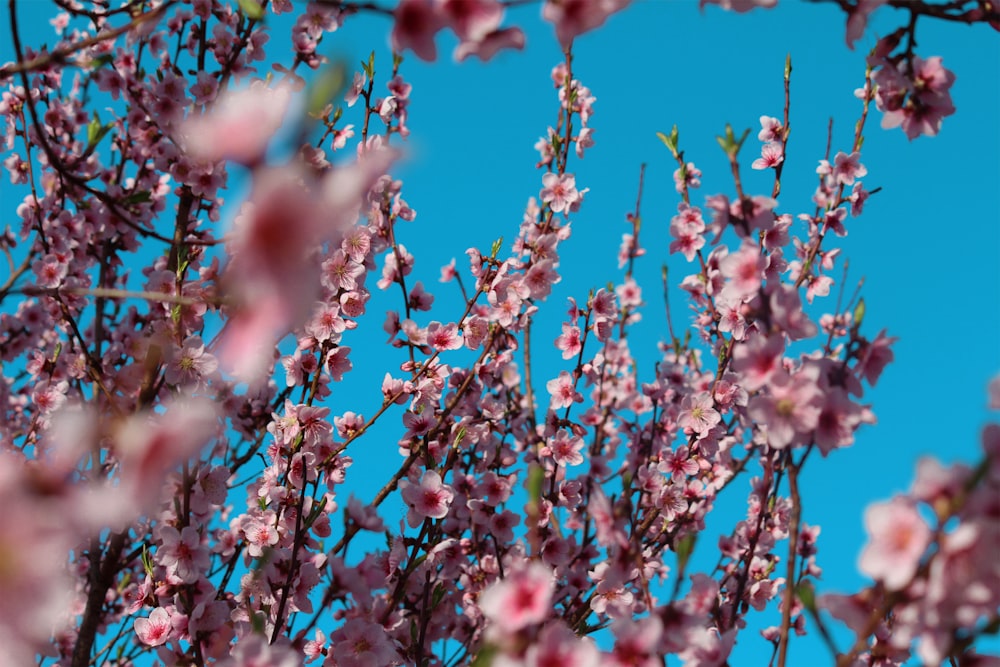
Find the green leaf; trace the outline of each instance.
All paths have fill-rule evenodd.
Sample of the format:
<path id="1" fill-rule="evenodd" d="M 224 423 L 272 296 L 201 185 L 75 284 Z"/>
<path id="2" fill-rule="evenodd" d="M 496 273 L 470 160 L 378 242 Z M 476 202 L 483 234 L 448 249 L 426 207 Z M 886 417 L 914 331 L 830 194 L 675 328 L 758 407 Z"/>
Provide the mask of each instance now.
<path id="1" fill-rule="evenodd" d="M 802 581 L 795 589 L 796 596 L 806 609 L 814 615 L 817 611 L 814 588 L 809 581 Z"/>
<path id="2" fill-rule="evenodd" d="M 545 474 L 543 468 L 536 463 L 532 463 L 529 467 L 528 475 L 526 485 L 529 497 L 529 501 L 533 506 L 537 507 L 540 502 L 545 478 Z"/>
<path id="3" fill-rule="evenodd" d="M 695 533 L 688 533 L 675 543 L 673 548 L 678 560 L 678 567 L 682 572 L 686 567 L 694 548 L 697 537 Z"/>
<path id="4" fill-rule="evenodd" d="M 859 327 L 861 324 L 864 318 L 866 310 L 866 305 L 863 297 L 859 299 L 859 300 L 853 312 L 853 316 L 854 326 Z"/>
<path id="5" fill-rule="evenodd" d="M 249 18 L 253 20 L 259 20 L 263 18 L 265 14 L 264 9 L 256 0 L 238 0 L 238 4 L 242 12 Z"/>
<path id="6" fill-rule="evenodd" d="M 677 126 L 675 124 L 671 130 L 670 134 L 666 135 L 660 132 L 657 133 L 657 137 L 665 144 L 675 158 L 678 156 L 679 135 Z"/>
<path id="7" fill-rule="evenodd" d="M 456 433 L 452 447 L 455 449 L 458 449 L 462 440 L 463 440 L 467 433 L 466 427 L 464 425 L 459 427 L 458 431 Z"/>
<path id="8" fill-rule="evenodd" d="M 374 79 L 374 71 L 375 53 L 376 52 L 372 51 L 368 59 L 367 63 L 363 61 L 361 64 L 361 66 L 369 80 Z"/>
<path id="9" fill-rule="evenodd" d="M 146 203 L 152 200 L 151 193 L 148 191 L 137 191 L 122 199 L 122 203 L 127 205 L 131 204 Z"/>
<path id="10" fill-rule="evenodd" d="M 87 142 L 91 145 L 95 144 L 100 130 L 102 126 L 99 119 L 97 112 L 95 111 L 91 120 L 87 127 Z"/>
<path id="11" fill-rule="evenodd" d="M 310 89 L 307 105 L 307 113 L 313 115 L 321 113 L 326 106 L 339 97 L 345 89 L 347 77 L 347 64 L 343 61 L 338 61 L 326 67 L 315 79 Z"/>
<path id="12" fill-rule="evenodd" d="M 496 259 L 497 256 L 502 246 L 503 240 L 502 236 L 497 239 L 497 240 L 493 242 L 491 250 L 491 259 Z"/>
<path id="13" fill-rule="evenodd" d="M 151 579 L 153 576 L 153 565 L 146 545 L 143 545 L 141 560 L 145 572 Z"/>
<path id="14" fill-rule="evenodd" d="M 114 55 L 107 53 L 103 53 L 91 59 L 87 65 L 94 69 L 98 69 L 101 67 L 112 64 L 114 61 Z"/>
<path id="15" fill-rule="evenodd" d="M 489 645 L 485 645 L 479 652 L 471 663 L 470 667 L 490 667 L 493 663 L 494 659 L 498 652 L 497 646 Z"/>
<path id="16" fill-rule="evenodd" d="M 739 139 L 737 139 L 731 125 L 727 123 L 724 137 L 717 136 L 716 139 L 720 146 L 730 159 L 735 159 L 738 153 L 750 132 L 749 128 L 745 130 Z"/>

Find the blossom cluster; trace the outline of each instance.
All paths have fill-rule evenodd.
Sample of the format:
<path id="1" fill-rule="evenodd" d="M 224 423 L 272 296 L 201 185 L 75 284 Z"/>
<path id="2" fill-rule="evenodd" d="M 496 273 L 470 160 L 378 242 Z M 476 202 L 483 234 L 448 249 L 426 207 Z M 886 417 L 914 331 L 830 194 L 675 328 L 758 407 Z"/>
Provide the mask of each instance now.
<path id="1" fill-rule="evenodd" d="M 688 336 L 669 330 L 651 374 L 643 374 L 627 338 L 644 302 L 632 267 L 649 250 L 639 242 L 641 195 L 618 253 L 623 274 L 573 299 L 555 340 L 532 339 L 532 325 L 551 294 L 588 192 L 571 169 L 593 146 L 597 98 L 573 70 L 572 43 L 628 6 L 627 0 L 545 0 L 542 9 L 567 57 L 551 69 L 555 120 L 536 144 L 538 179 L 511 243 L 468 249 L 461 269 L 454 261 L 440 272 L 462 295 L 457 307 L 437 298 L 415 275 L 416 259 L 403 242 L 417 214 L 392 169 L 409 126 L 413 87 L 404 75 L 403 51 L 433 61 L 440 30 L 455 32 L 458 60 L 524 46 L 522 29 L 501 26 L 510 4 L 493 0 L 401 0 L 392 11 L 363 4 L 197 0 L 115 8 L 59 3 L 56 50 L 24 49 L 12 7 L 16 62 L 0 68 L 3 162 L 22 197 L 0 242 L 12 274 L 1 288 L 0 493 L 9 516 L 0 532 L 0 665 L 268 665 L 660 665 L 669 654 L 691 667 L 725 665 L 750 613 L 779 608 L 782 623 L 763 632 L 784 665 L 792 632 L 827 631 L 822 610 L 855 631 L 857 643 L 835 658 L 844 665 L 977 660 L 973 639 L 997 621 L 1000 593 L 997 567 L 1000 427 L 985 428 L 982 460 L 975 468 L 924 461 L 909 492 L 868 510 L 869 542 L 859 564 L 874 583 L 857 595 L 815 597 L 819 527 L 803 521 L 796 480 L 806 461 L 838 455 L 875 416 L 864 395 L 893 359 L 893 336 L 868 333 L 862 299 L 820 310 L 843 261 L 835 244 L 864 212 L 863 129 L 872 100 L 909 135 L 934 134 L 950 106 L 951 73 L 883 40 L 873 56 L 854 143 L 817 160 L 813 211 L 794 215 L 777 201 L 789 138 L 788 97 L 783 118 L 761 116 L 759 170 L 774 170 L 773 190 L 745 193 L 739 177 L 744 142 L 729 129 L 720 141 L 734 176 L 734 191 L 695 199 L 703 172 L 683 155 L 677 129 L 661 137 L 678 166 L 673 185 L 680 197 L 668 247 L 693 267 L 679 284 L 693 315 Z M 364 10 L 388 15 L 395 58 L 384 68 L 372 55 L 357 72 L 325 67 L 318 45 Z M 353 371 L 352 344 L 380 323 L 390 349 L 372 415 L 347 410 L 337 386 Z M 699 572 L 690 553 L 724 489 L 744 488 L 747 514 L 719 541 L 716 569 Z M 377 425 L 395 432 L 384 476 L 353 494 L 352 456 Z M 291 14 L 291 55 L 271 59 L 267 18 Z M 225 207 L 237 173 L 245 174 L 248 195 L 232 210 Z M 849 36 L 875 4 L 849 5 Z M 541 378 L 539 353 L 563 360 L 559 371 Z M 739 12 L 774 0 L 717 2 Z M 370 303 L 397 303 L 376 325 Z M 1000 382 L 993 383 L 990 404 L 1000 410 Z"/>

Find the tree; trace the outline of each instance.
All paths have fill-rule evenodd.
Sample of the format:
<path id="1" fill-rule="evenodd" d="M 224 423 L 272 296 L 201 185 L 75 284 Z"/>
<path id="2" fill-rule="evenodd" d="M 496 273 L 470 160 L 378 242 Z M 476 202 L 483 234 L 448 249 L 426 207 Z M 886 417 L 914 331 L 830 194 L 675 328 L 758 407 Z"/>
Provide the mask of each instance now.
<path id="1" fill-rule="evenodd" d="M 5 506 L 11 517 L 0 533 L 0 633 L 11 664 L 133 664 L 154 655 L 165 664 L 494 664 L 659 664 L 670 654 L 690 665 L 723 665 L 752 610 L 779 609 L 779 622 L 763 632 L 783 666 L 794 634 L 809 629 L 829 642 L 835 664 L 899 664 L 913 653 L 926 663 L 984 664 L 975 643 L 997 629 L 1000 577 L 996 564 L 1000 426 L 986 427 L 981 458 L 973 467 L 922 462 L 909 493 L 870 507 L 861 569 L 875 582 L 855 595 L 816 595 L 818 527 L 805 522 L 799 480 L 807 460 L 821 467 L 875 418 L 863 395 L 893 358 L 894 338 L 868 323 L 864 299 L 841 282 L 837 244 L 869 202 L 861 146 L 874 116 L 915 140 L 951 122 L 953 73 L 916 50 L 917 20 L 977 24 L 1000 20 L 991 2 L 835 2 L 847 15 L 847 45 L 857 42 L 879 4 L 902 8 L 906 24 L 879 39 L 869 58 L 851 140 L 839 147 L 831 130 L 808 211 L 780 207 L 793 120 L 791 58 L 785 62 L 783 114 L 762 116 L 757 136 L 727 126 L 718 139 L 733 181 L 726 194 L 697 197 L 701 176 L 676 125 L 660 134 L 680 203 L 670 223 L 670 252 L 691 263 L 678 293 L 664 271 L 664 295 L 688 300 L 695 326 L 669 319 L 652 371 L 643 372 L 629 345 L 643 299 L 636 266 L 643 254 L 645 171 L 640 172 L 615 284 L 577 294 L 553 347 L 537 333 L 568 246 L 572 221 L 592 197 L 573 167 L 594 146 L 594 97 L 574 63 L 572 42 L 628 7 L 626 0 L 548 0 L 541 8 L 566 56 L 552 69 L 554 125 L 537 146 L 541 176 L 518 229 L 441 271 L 462 299 L 434 298 L 418 280 L 401 228 L 416 215 L 393 176 L 415 108 L 402 53 L 434 61 L 438 32 L 454 33 L 458 60 L 524 47 L 525 34 L 494 0 L 404 0 L 392 9 L 365 3 L 213 2 L 77 6 L 60 2 L 58 46 L 37 51 L 25 45 L 16 1 L 8 5 L 15 61 L 0 68 L 7 168 L 22 200 L 3 242 L 12 270 L 2 289 Z M 388 337 L 379 407 L 366 416 L 349 411 L 338 388 L 359 360 L 351 348 L 381 323 Z M 320 43 L 370 13 L 391 21 L 392 62 L 368 58 L 358 70 L 321 56 Z M 749 481 L 747 513 L 719 543 L 715 570 L 691 556 L 717 499 Z M 378 479 L 349 488 L 354 452 L 385 431 L 400 449 Z M 290 54 L 269 40 L 271 25 L 291 27 Z M 370 314 L 380 291 L 397 300 L 383 322 Z M 775 4 L 764 0 L 715 3 L 738 12 Z M 245 181 L 246 199 L 230 211 L 222 198 Z M 763 192 L 748 189 L 754 169 L 773 176 Z M 834 634 L 832 616 L 850 629 L 847 647 Z M 1000 408 L 1000 382 L 992 382 L 989 403 Z M 831 295 L 825 316 L 807 305 Z M 565 366 L 545 364 L 555 349 Z"/>

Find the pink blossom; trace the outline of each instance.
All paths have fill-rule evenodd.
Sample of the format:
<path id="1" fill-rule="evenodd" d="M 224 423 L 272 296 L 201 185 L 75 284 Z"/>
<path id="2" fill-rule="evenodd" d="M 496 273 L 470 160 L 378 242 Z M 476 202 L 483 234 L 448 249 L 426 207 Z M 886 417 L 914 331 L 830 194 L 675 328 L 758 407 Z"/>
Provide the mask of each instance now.
<path id="1" fill-rule="evenodd" d="M 723 276 L 729 280 L 723 290 L 724 295 L 738 299 L 755 293 L 760 287 L 766 264 L 766 258 L 762 256 L 756 244 L 751 242 L 744 242 L 739 251 L 729 254 L 719 262 L 719 268 Z"/>
<path id="2" fill-rule="evenodd" d="M 540 300 L 545 298 L 550 294 L 552 286 L 562 280 L 556 269 L 557 264 L 551 259 L 546 259 L 537 262 L 528 270 L 523 279 L 523 286 L 529 290 L 531 297 Z"/>
<path id="3" fill-rule="evenodd" d="M 575 186 L 575 177 L 571 174 L 560 174 L 549 172 L 543 175 L 543 188 L 540 194 L 541 201 L 549 205 L 553 213 L 559 213 L 568 210 L 570 206 L 579 200 L 580 195 Z"/>
<path id="4" fill-rule="evenodd" d="M 562 326 L 562 334 L 556 338 L 555 345 L 557 349 L 561 350 L 563 359 L 569 359 L 578 355 L 582 348 L 581 339 L 581 333 L 579 327 L 565 323 Z"/>
<path id="5" fill-rule="evenodd" d="M 912 502 L 901 496 L 887 502 L 870 505 L 865 512 L 865 525 L 869 535 L 869 542 L 860 556 L 859 567 L 863 573 L 884 583 L 890 591 L 900 590 L 907 585 L 915 573 L 925 550 L 931 540 L 931 531 Z"/>
<path id="6" fill-rule="evenodd" d="M 399 664 L 398 653 L 384 628 L 377 623 L 361 618 L 352 618 L 331 634 L 331 648 L 330 655 L 338 667 L 367 667 L 377 665 L 386 665 Z"/>
<path id="7" fill-rule="evenodd" d="M 782 143 L 777 141 L 773 141 L 765 144 L 762 148 L 761 157 L 753 161 L 752 168 L 756 170 L 761 170 L 776 167 L 784 161 L 784 147 Z"/>
<path id="8" fill-rule="evenodd" d="M 859 217 L 862 213 L 864 205 L 870 194 L 869 192 L 865 190 L 861 182 L 859 181 L 854 184 L 849 200 L 851 204 L 850 208 L 852 217 Z"/>
<path id="9" fill-rule="evenodd" d="M 700 5 L 702 8 L 707 4 L 717 4 L 723 9 L 743 13 L 748 12 L 756 8 L 770 9 L 777 4 L 777 0 L 700 0 Z"/>
<path id="10" fill-rule="evenodd" d="M 584 33 L 603 25 L 610 15 L 626 7 L 630 0 L 546 0 L 542 14 L 545 20 L 555 24 L 556 33 L 560 43 L 564 49 L 569 47 L 574 38 Z"/>
<path id="11" fill-rule="evenodd" d="M 687 477 L 697 474 L 700 469 L 698 463 L 691 457 L 689 448 L 686 446 L 681 446 L 676 451 L 668 450 L 661 455 L 661 459 L 657 465 L 657 470 L 667 475 L 676 483 L 682 483 L 686 481 Z"/>
<path id="12" fill-rule="evenodd" d="M 523 567 L 508 573 L 507 577 L 496 582 L 481 593 L 478 600 L 478 606 L 494 628 L 503 635 L 511 634 L 527 626 L 540 622 L 548 616 L 551 610 L 550 600 L 554 590 L 554 578 L 551 570 L 537 561 L 533 561 Z"/>
<path id="13" fill-rule="evenodd" d="M 871 386 L 875 386 L 884 369 L 894 358 L 894 354 L 890 347 L 899 339 L 885 335 L 887 330 L 882 330 L 873 341 L 862 343 L 860 358 L 856 370 Z"/>
<path id="14" fill-rule="evenodd" d="M 203 446 L 218 431 L 218 416 L 215 408 L 210 402 L 180 399 L 168 406 L 164 414 L 141 414 L 130 417 L 118 430 L 116 436 L 116 449 L 122 465 L 120 489 L 128 498 L 131 504 L 126 511 L 140 512 L 151 507 L 158 500 L 166 475 L 176 466 L 197 454 Z"/>
<path id="15" fill-rule="evenodd" d="M 407 521 L 411 527 L 416 527 L 426 518 L 443 518 L 447 515 L 455 494 L 452 487 L 443 483 L 440 476 L 436 471 L 428 470 L 422 476 L 418 485 L 406 480 L 401 480 L 399 485 L 404 502 L 410 507 L 407 517 Z"/>
<path id="16" fill-rule="evenodd" d="M 446 25 L 441 9 L 430 0 L 401 0 L 394 11 L 395 20 L 391 35 L 391 42 L 393 50 L 400 53 L 407 49 L 412 50 L 421 60 L 432 61 L 436 59 L 435 35 Z"/>
<path id="17" fill-rule="evenodd" d="M 508 49 L 523 50 L 526 42 L 525 34 L 520 28 L 512 27 L 490 32 L 477 41 L 463 41 L 455 49 L 454 58 L 460 62 L 474 55 L 482 61 L 489 61 L 499 50 Z"/>
<path id="18" fill-rule="evenodd" d="M 156 552 L 156 561 L 182 582 L 193 583 L 199 580 L 203 571 L 209 564 L 209 553 L 202 545 L 201 536 L 196 529 L 191 526 L 185 526 L 181 532 L 171 526 L 161 526 L 158 530 L 160 545 Z"/>
<path id="19" fill-rule="evenodd" d="M 567 371 L 562 371 L 558 377 L 547 382 L 546 387 L 552 397 L 551 402 L 551 409 L 556 410 L 566 407 L 570 407 L 574 402 L 583 402 L 583 397 L 574 387 L 574 383 L 571 375 Z"/>
<path id="20" fill-rule="evenodd" d="M 615 642 L 609 664 L 618 667 L 655 667 L 662 665 L 662 661 L 658 655 L 660 638 L 663 632 L 663 625 L 658 616 L 654 615 L 639 619 L 628 617 L 617 618 L 612 626 L 612 631 L 615 637 Z"/>
<path id="21" fill-rule="evenodd" d="M 358 281 L 365 273 L 364 267 L 352 259 L 341 249 L 337 249 L 323 262 L 322 267 L 321 279 L 324 286 L 335 292 L 339 290 L 350 291 L 357 287 Z"/>
<path id="22" fill-rule="evenodd" d="M 790 285 L 778 284 L 771 293 L 770 301 L 773 323 L 783 331 L 791 340 L 799 340 L 815 336 L 818 330 L 817 325 L 809 319 L 802 307 L 802 303 L 797 289 Z"/>
<path id="23" fill-rule="evenodd" d="M 181 126 L 180 131 L 186 153 L 195 159 L 211 162 L 227 159 L 247 165 L 258 164 L 263 158 L 267 145 L 279 127 L 291 100 L 291 90 L 286 86 L 269 87 L 262 82 L 256 82 L 247 89 L 224 93 L 205 115 L 189 115 Z"/>
<path id="24" fill-rule="evenodd" d="M 992 410 L 1000 410 L 1000 375 L 996 375 L 988 382 L 988 407 Z"/>
<path id="25" fill-rule="evenodd" d="M 816 443 L 823 455 L 827 455 L 834 449 L 849 446 L 854 442 L 854 432 L 862 422 L 864 413 L 861 407 L 849 399 L 846 391 L 839 387 L 834 387 L 826 392 L 822 409 L 817 422 L 815 434 Z"/>
<path id="26" fill-rule="evenodd" d="M 572 435 L 565 429 L 560 429 L 553 438 L 549 440 L 544 450 L 543 455 L 546 453 L 550 454 L 557 465 L 564 467 L 578 465 L 582 463 L 584 459 L 583 455 L 580 453 L 584 446 L 583 440 L 579 437 Z"/>
<path id="27" fill-rule="evenodd" d="M 258 516 L 246 516 L 241 527 L 246 539 L 248 555 L 254 558 L 261 558 L 266 550 L 277 545 L 280 536 L 278 530 L 274 525 L 275 513 L 269 510 Z"/>
<path id="28" fill-rule="evenodd" d="M 803 441 L 817 425 L 820 416 L 823 397 L 817 385 L 818 368 L 807 367 L 792 375 L 781 368 L 772 375 L 767 385 L 767 393 L 752 398 L 748 406 L 748 413 L 756 423 L 766 425 L 769 446 L 780 449 Z"/>
<path id="29" fill-rule="evenodd" d="M 218 667 L 301 667 L 301 655 L 297 655 L 292 649 L 279 643 L 271 644 L 260 634 L 248 633 L 237 642 L 231 649 L 231 658 L 217 662 Z"/>
<path id="30" fill-rule="evenodd" d="M 758 139 L 763 142 L 767 143 L 776 142 L 782 142 L 784 129 L 782 123 L 777 118 L 766 116 L 761 116 L 759 120 L 762 129 L 758 132 Z"/>
<path id="31" fill-rule="evenodd" d="M 888 64 L 875 72 L 874 78 L 877 84 L 876 100 L 878 105 L 884 112 L 882 127 L 887 129 L 900 126 L 911 140 L 922 134 L 933 136 L 939 132 L 944 117 L 953 114 L 955 110 L 950 94 L 950 89 L 955 79 L 955 74 L 943 67 L 941 57 L 933 57 L 925 60 L 915 56 L 912 62 L 913 72 L 909 78 Z M 906 102 L 901 101 L 908 91 L 909 96 Z"/>
<path id="32" fill-rule="evenodd" d="M 701 392 L 695 395 L 686 397 L 682 403 L 680 413 L 677 419 L 677 424 L 687 432 L 703 435 L 712 429 L 721 421 L 721 417 L 714 407 L 714 402 L 709 392 Z"/>
<path id="33" fill-rule="evenodd" d="M 593 133 L 593 128 L 585 127 L 580 130 L 575 140 L 575 152 L 580 159 L 583 159 L 585 150 L 596 145 L 592 137 Z"/>
<path id="34" fill-rule="evenodd" d="M 837 183 L 845 185 L 853 185 L 856 178 L 864 177 L 867 173 L 867 169 L 859 162 L 860 154 L 856 151 L 848 155 L 841 151 L 837 153 L 833 170 L 833 175 Z"/>
<path id="35" fill-rule="evenodd" d="M 886 0 L 859 0 L 848 12 L 846 39 L 847 46 L 853 50 L 856 41 L 862 37 L 865 31 L 869 17 L 877 8 L 886 2 Z"/>
<path id="36" fill-rule="evenodd" d="M 673 178 L 675 182 L 675 190 L 679 193 L 683 193 L 685 188 L 690 189 L 698 188 L 702 185 L 700 180 L 703 174 L 701 170 L 697 168 L 693 162 L 687 162 L 684 166 L 683 173 L 680 167 L 673 172 Z"/>
<path id="37" fill-rule="evenodd" d="M 441 14 L 461 41 L 478 41 L 498 28 L 503 16 L 504 10 L 503 6 L 495 0 L 441 0 L 440 5 Z"/>
<path id="38" fill-rule="evenodd" d="M 525 655 L 524 667 L 599 667 L 601 663 L 601 656 L 592 639 L 588 637 L 579 637 L 562 622 L 546 624 L 539 634 L 537 641 L 531 644 Z"/>
<path id="39" fill-rule="evenodd" d="M 133 628 L 140 641 L 149 646 L 158 646 L 164 644 L 170 639 L 173 632 L 170 614 L 162 607 L 156 607 L 148 618 L 139 618 L 134 621 Z"/>
<path id="40" fill-rule="evenodd" d="M 183 347 L 174 349 L 170 362 L 166 367 L 165 380 L 169 383 L 178 385 L 203 381 L 216 371 L 218 363 L 214 356 L 207 352 L 200 336 L 194 336 L 184 341 Z"/>
<path id="41" fill-rule="evenodd" d="M 740 384 L 749 392 L 755 391 L 765 385 L 779 366 L 784 348 L 784 341 L 780 335 L 765 336 L 761 334 L 757 334 L 744 343 L 734 346 L 732 366 L 732 370 L 740 376 Z"/>

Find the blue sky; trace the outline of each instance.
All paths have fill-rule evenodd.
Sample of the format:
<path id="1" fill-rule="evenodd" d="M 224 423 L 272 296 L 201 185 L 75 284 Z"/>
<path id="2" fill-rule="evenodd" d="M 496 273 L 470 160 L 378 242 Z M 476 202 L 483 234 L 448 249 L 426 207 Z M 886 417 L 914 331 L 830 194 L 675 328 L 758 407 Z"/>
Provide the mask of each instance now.
<path id="1" fill-rule="evenodd" d="M 861 431 L 853 447 L 807 465 L 802 483 L 805 521 L 821 524 L 819 561 L 824 570 L 822 590 L 856 590 L 866 582 L 857 572 L 856 558 L 865 540 L 861 518 L 865 505 L 907 489 L 918 457 L 931 454 L 947 461 L 977 459 L 979 430 L 990 416 L 985 407 L 985 383 L 1000 370 L 1000 205 L 996 194 L 1000 183 L 1000 41 L 992 30 L 923 20 L 918 26 L 918 54 L 940 57 L 958 75 L 952 93 L 958 112 L 945 120 L 940 136 L 909 141 L 900 130 L 880 130 L 880 113 L 872 111 L 862 154 L 868 190 L 881 187 L 841 245 L 850 262 L 848 293 L 862 276 L 867 310 L 864 331 L 872 337 L 883 327 L 898 338 L 895 361 L 866 395 L 880 422 Z M 781 1 L 777 9 L 736 15 L 686 0 L 639 2 L 575 44 L 574 73 L 597 97 L 593 120 L 596 144 L 582 160 L 570 160 L 579 187 L 591 188 L 561 254 L 562 280 L 544 306 L 534 331 L 537 387 L 569 366 L 552 347 L 570 296 L 583 301 L 591 288 L 622 280 L 616 257 L 626 214 L 633 209 L 640 164 L 647 163 L 642 238 L 647 254 L 636 263 L 647 306 L 629 338 L 643 381 L 651 381 L 657 341 L 666 338 L 659 269 L 667 261 L 674 286 L 690 271 L 682 257 L 668 257 L 668 224 L 679 200 L 672 183 L 673 159 L 654 134 L 677 124 L 686 158 L 705 172 L 694 204 L 711 194 L 733 192 L 728 165 L 715 140 L 727 124 L 752 130 L 743 155 L 745 188 L 754 193 L 770 192 L 770 173 L 750 172 L 761 115 L 781 116 L 785 54 L 793 57 L 791 135 L 778 210 L 794 214 L 811 211 L 817 161 L 824 156 L 829 118 L 833 118 L 833 152 L 849 149 L 860 104 L 851 93 L 863 83 L 864 57 L 876 34 L 886 34 L 906 20 L 906 13 L 886 8 L 877 11 L 865 37 L 852 52 L 844 44 L 844 15 L 834 5 Z M 437 295 L 441 308 L 436 320 L 458 315 L 455 285 L 438 285 L 439 268 L 455 256 L 464 268 L 466 247 L 486 249 L 498 236 L 513 240 L 526 201 L 542 187 L 534 144 L 556 120 L 557 104 L 548 71 L 562 59 L 550 26 L 541 22 L 537 4 L 509 10 L 506 23 L 525 27 L 529 43 L 524 53 L 506 52 L 490 63 L 451 63 L 449 37 L 439 36 L 439 61 L 429 65 L 408 54 L 400 72 L 413 86 L 406 160 L 395 173 L 404 181 L 403 195 L 419 216 L 396 233 L 417 259 L 413 277 Z M 351 410 L 370 415 L 381 403 L 378 385 L 387 368 L 380 323 L 383 312 L 398 305 L 396 290 L 370 304 L 370 334 L 349 338 L 355 370 L 333 394 L 333 414 Z M 376 85 L 383 85 L 389 66 L 386 18 L 361 16 L 324 41 L 325 53 L 357 63 L 376 48 Z M 397 416 L 358 445 L 351 475 L 360 481 L 379 476 L 401 433 Z M 47 1 L 18 3 L 27 44 L 52 39 Z M 709 532 L 727 530 L 744 511 L 747 485 L 736 483 Z M 768 646 L 746 632 L 732 664 L 748 664 Z M 675 289 L 670 296 L 675 327 L 689 326 L 691 320 L 681 292 Z M 5 175 L 0 192 L 9 225 L 16 202 Z M 698 549 L 714 564 L 714 538 L 705 537 Z M 268 46 L 273 57 L 288 41 L 280 32 Z M 12 59 L 10 43 L 0 39 L 0 62 Z M 833 311 L 835 296 L 817 304 L 816 314 Z M 366 499 L 376 491 L 359 482 L 355 492 Z M 802 642 L 800 657 L 816 645 Z"/>

